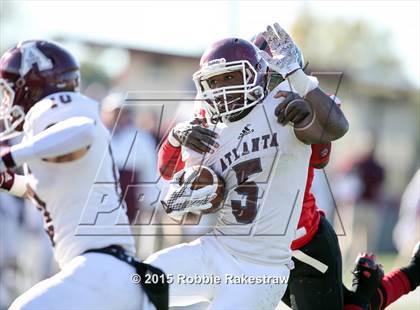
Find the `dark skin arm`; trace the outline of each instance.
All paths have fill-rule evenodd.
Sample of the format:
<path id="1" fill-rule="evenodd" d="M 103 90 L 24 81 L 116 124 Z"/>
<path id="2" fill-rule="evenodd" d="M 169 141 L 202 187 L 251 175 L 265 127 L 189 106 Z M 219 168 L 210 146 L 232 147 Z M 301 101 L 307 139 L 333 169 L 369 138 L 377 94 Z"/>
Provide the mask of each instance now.
<path id="1" fill-rule="evenodd" d="M 289 121 L 294 123 L 295 133 L 298 139 L 307 144 L 324 144 L 341 138 L 348 130 L 348 121 L 341 110 L 332 99 L 319 88 L 316 88 L 308 93 L 304 99 L 296 94 L 288 92 L 280 92 L 275 95 L 275 98 L 286 97 L 284 101 L 277 106 L 275 114 L 278 118 L 278 122 L 283 125 L 287 124 Z M 313 118 L 315 113 L 315 120 Z"/>

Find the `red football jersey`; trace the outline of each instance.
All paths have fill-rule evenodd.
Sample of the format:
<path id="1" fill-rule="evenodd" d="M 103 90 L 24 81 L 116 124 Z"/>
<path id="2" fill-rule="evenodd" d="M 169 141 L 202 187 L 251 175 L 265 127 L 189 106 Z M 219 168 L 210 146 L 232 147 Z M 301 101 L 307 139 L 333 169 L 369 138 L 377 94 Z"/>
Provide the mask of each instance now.
<path id="1" fill-rule="evenodd" d="M 326 144 L 317 144 L 311 145 L 312 151 L 309 168 L 303 203 L 301 216 L 298 224 L 297 237 L 292 243 L 291 248 L 295 250 L 307 244 L 317 232 L 321 214 L 322 216 L 324 212 L 317 207 L 315 197 L 311 191 L 314 175 L 314 165 L 319 165 L 328 162 L 331 149 L 331 142 Z"/>

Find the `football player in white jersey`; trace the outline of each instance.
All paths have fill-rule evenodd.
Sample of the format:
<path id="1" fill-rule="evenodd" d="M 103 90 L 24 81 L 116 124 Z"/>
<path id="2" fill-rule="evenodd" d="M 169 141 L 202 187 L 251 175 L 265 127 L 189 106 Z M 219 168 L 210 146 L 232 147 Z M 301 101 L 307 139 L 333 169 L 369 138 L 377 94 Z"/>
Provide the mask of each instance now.
<path id="1" fill-rule="evenodd" d="M 44 217 L 45 227 L 54 248 L 55 257 L 61 269 L 56 275 L 37 284 L 15 300 L 10 309 L 143 309 L 154 308 L 151 302 L 153 298 L 148 291 L 132 281 L 132 275 L 150 269 L 161 272 L 134 259 L 135 247 L 121 199 L 117 176 L 109 144 L 109 133 L 100 120 L 98 103 L 78 92 L 79 80 L 79 65 L 72 55 L 62 47 L 50 41 L 23 41 L 8 50 L 0 59 L 1 118 L 4 131 L 0 135 L 0 139 L 5 140 L 23 131 L 22 142 L 8 147 L 2 147 L 0 155 L 0 189 L 14 195 L 32 200 Z M 16 175 L 11 169 L 24 165 L 25 175 Z M 161 309 L 166 308 L 163 297 L 160 303 L 155 306 Z M 164 284 L 160 288 L 164 297 Z"/>
<path id="2" fill-rule="evenodd" d="M 199 96 L 205 103 L 208 125 L 217 135 L 215 141 L 218 146 L 205 155 L 183 146 L 182 156 L 187 168 L 197 164 L 207 166 L 225 179 L 226 191 L 224 203 L 218 214 L 218 222 L 211 233 L 187 244 L 183 244 L 155 253 L 146 260 L 174 277 L 174 282 L 170 289 L 170 305 L 184 305 L 208 300 L 211 309 L 274 309 L 284 293 L 291 264 L 291 243 L 295 237 L 297 225 L 300 216 L 309 160 L 311 152 L 310 144 L 328 142 L 339 138 L 347 132 L 348 124 L 344 116 L 332 99 L 318 88 L 317 80 L 306 76 L 298 63 L 298 49 L 284 30 L 275 24 L 275 30 L 270 26 L 264 34 L 273 51 L 273 58 L 259 52 L 255 46 L 246 40 L 231 38 L 218 41 L 206 50 L 200 61 L 200 70 L 193 76 Z M 169 214 L 181 215 L 188 212 L 211 208 L 210 201 L 214 196 L 210 188 L 203 197 L 180 195 L 191 185 L 172 182 L 164 205 Z M 267 64 L 285 78 L 284 82 L 267 94 Z M 306 99 L 284 100 L 282 92 L 294 91 Z M 174 176 L 174 180 L 179 180 L 185 171 L 180 171 Z"/>

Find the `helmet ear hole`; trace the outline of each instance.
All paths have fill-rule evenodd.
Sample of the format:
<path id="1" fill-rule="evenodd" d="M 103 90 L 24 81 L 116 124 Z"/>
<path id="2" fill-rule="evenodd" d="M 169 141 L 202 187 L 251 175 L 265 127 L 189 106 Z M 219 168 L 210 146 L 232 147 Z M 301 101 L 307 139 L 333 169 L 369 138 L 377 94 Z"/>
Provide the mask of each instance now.
<path id="1" fill-rule="evenodd" d="M 21 77 L 15 82 L 15 84 L 17 88 L 21 88 L 26 84 L 25 80 Z"/>

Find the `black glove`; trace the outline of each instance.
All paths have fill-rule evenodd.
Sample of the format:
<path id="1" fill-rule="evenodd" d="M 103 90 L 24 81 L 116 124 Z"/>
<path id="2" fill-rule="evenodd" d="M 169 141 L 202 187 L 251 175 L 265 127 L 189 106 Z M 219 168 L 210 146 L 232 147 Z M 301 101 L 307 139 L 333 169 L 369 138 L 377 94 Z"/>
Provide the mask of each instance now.
<path id="1" fill-rule="evenodd" d="M 311 109 L 308 103 L 302 98 L 298 94 L 291 92 L 278 92 L 274 98 L 278 98 L 285 97 L 284 101 L 283 101 L 276 107 L 275 112 L 278 121 L 281 125 L 285 125 L 289 122 L 296 124 L 298 124 L 311 114 Z"/>
<path id="2" fill-rule="evenodd" d="M 212 147 L 216 148 L 220 145 L 214 140 L 219 136 L 215 132 L 205 127 L 204 126 L 203 121 L 196 119 L 191 122 L 184 122 L 177 125 L 173 128 L 172 133 L 173 138 L 180 144 L 201 154 L 211 152 L 212 154 L 213 150 Z"/>

